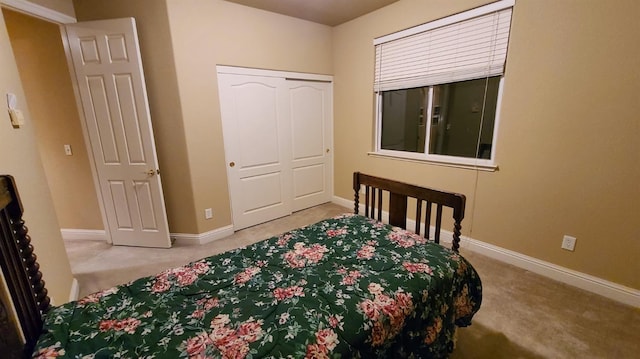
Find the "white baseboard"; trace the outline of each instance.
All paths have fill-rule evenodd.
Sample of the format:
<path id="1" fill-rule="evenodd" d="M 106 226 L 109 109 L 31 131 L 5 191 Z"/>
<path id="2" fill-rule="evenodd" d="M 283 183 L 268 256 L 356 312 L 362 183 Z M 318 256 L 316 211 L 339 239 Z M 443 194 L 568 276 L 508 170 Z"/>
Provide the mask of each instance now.
<path id="1" fill-rule="evenodd" d="M 228 225 L 211 231 L 200 234 L 191 234 L 175 233 L 171 233 L 171 238 L 175 240 L 175 244 L 186 245 L 200 245 L 204 244 L 220 239 L 224 238 L 233 234 L 234 232 L 232 225 Z"/>
<path id="2" fill-rule="evenodd" d="M 106 234 L 105 230 L 99 230 L 77 229 L 61 229 L 62 238 L 65 240 L 73 240 L 77 239 L 90 240 L 99 240 L 106 241 Z"/>
<path id="3" fill-rule="evenodd" d="M 640 308 L 640 290 L 628 287 L 548 262 L 464 236 L 461 239 L 461 247 L 532 272 L 603 296 L 625 304 Z M 332 202 L 345 207 L 353 208 L 353 201 L 334 196 Z M 441 230 L 441 242 L 451 243 L 453 234 L 449 231 Z M 415 220 L 408 219 L 406 228 L 415 228 Z M 388 213 L 383 210 L 383 222 L 388 222 Z M 360 205 L 360 213 L 364 212 L 362 203 Z"/>
<path id="4" fill-rule="evenodd" d="M 78 299 L 79 295 L 79 290 L 80 290 L 78 281 L 74 276 L 72 283 L 72 284 L 69 295 L 69 301 L 74 301 Z"/>
<path id="5" fill-rule="evenodd" d="M 352 200 L 348 200 L 341 197 L 333 196 L 332 199 L 332 203 L 345 207 L 349 208 L 350 211 L 353 211 L 354 207 L 354 201 Z M 361 203 L 359 203 L 359 209 L 362 214 L 364 211 L 364 205 Z M 384 211 L 382 215 L 386 215 L 388 220 L 388 212 Z"/>
<path id="6" fill-rule="evenodd" d="M 490 244 L 466 237 L 462 237 L 460 246 L 470 250 L 535 273 L 603 296 L 625 304 L 640 308 L 640 290 L 634 289 L 587 274 L 567 268 L 513 251 Z"/>
<path id="7" fill-rule="evenodd" d="M 230 225 L 200 234 L 171 233 L 170 237 L 175 240 L 175 243 L 179 243 L 182 245 L 186 245 L 203 244 L 226 237 L 234 233 L 233 226 Z M 65 240 L 99 240 L 106 241 L 106 232 L 102 230 L 66 229 L 61 229 L 62 238 Z"/>

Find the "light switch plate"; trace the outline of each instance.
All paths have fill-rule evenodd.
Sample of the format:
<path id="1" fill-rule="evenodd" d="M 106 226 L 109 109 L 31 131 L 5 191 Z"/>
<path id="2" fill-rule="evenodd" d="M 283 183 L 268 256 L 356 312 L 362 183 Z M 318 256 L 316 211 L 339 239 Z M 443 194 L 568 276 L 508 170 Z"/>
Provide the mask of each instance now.
<path id="1" fill-rule="evenodd" d="M 24 116 L 22 112 L 22 111 L 15 109 L 9 109 L 9 113 L 12 125 L 18 127 L 24 124 Z"/>

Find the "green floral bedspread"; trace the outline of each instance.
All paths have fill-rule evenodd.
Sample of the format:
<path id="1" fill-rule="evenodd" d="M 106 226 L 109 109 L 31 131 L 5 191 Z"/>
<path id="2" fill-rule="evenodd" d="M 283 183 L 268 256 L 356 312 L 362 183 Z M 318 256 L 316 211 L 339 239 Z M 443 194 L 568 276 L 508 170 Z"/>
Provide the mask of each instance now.
<path id="1" fill-rule="evenodd" d="M 90 295 L 82 299 L 54 308 L 47 314 L 43 333 L 34 352 L 34 357 L 105 358 L 282 358 L 337 358 L 446 357 L 452 349 L 455 326 L 467 326 L 481 303 L 481 282 L 476 272 L 463 257 L 415 234 L 356 215 L 347 214 L 319 222 L 249 246 L 210 257 Z"/>

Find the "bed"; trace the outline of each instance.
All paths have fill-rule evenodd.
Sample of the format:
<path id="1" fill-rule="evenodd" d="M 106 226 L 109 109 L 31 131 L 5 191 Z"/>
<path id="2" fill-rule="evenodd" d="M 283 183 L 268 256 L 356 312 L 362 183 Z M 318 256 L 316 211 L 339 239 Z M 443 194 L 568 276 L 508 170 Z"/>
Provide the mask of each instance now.
<path id="1" fill-rule="evenodd" d="M 60 306 L 50 307 L 40 275 L 27 276 L 29 291 L 8 284 L 12 295 L 27 292 L 26 306 L 36 313 L 32 326 L 34 334 L 25 335 L 27 356 L 46 358 L 59 356 L 104 358 L 121 357 L 150 358 L 322 358 L 335 357 L 374 358 L 403 357 L 446 358 L 453 349 L 456 327 L 469 325 L 481 302 L 481 282 L 475 270 L 458 252 L 465 200 L 463 195 L 429 189 L 358 173 L 354 173 L 355 210 L 245 247 L 209 257 L 102 291 Z M 443 211 L 453 215 L 452 249 L 439 244 Z M 15 227 L 23 228 L 20 205 L 12 213 L 3 213 Z M 407 223 L 416 222 L 413 231 L 406 230 Z"/>

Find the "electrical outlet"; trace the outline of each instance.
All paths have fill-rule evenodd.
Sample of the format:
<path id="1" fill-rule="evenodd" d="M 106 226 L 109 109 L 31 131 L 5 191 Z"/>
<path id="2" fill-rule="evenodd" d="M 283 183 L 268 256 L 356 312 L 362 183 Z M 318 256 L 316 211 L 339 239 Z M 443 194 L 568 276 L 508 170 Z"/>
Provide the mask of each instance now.
<path id="1" fill-rule="evenodd" d="M 212 208 L 209 208 L 205 209 L 205 219 L 211 219 L 213 217 Z"/>
<path id="2" fill-rule="evenodd" d="M 561 247 L 563 249 L 571 251 L 574 251 L 577 238 L 569 236 L 568 235 L 564 235 Z"/>
<path id="3" fill-rule="evenodd" d="M 65 155 L 70 156 L 72 156 L 72 150 L 71 145 L 67 144 L 65 144 L 64 147 Z"/>

